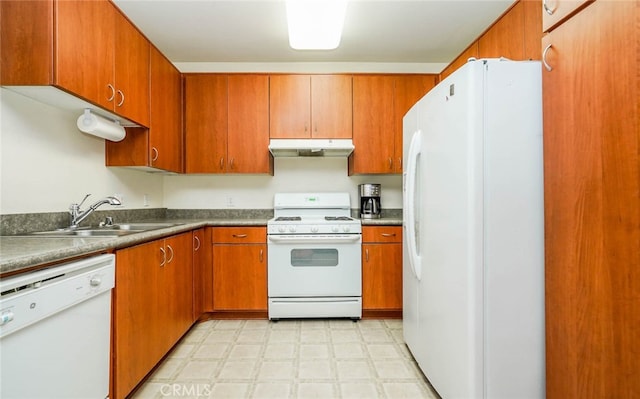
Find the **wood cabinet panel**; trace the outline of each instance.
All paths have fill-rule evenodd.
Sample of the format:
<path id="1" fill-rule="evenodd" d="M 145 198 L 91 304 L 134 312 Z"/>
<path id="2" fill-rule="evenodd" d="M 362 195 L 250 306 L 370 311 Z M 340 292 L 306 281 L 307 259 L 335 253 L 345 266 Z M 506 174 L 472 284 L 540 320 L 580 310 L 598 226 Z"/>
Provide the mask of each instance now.
<path id="1" fill-rule="evenodd" d="M 116 11 L 111 3 L 105 0 L 87 1 L 54 1 L 55 11 L 55 31 L 51 33 L 54 37 L 55 49 L 54 69 L 56 85 L 106 109 L 113 110 L 116 92 L 115 81 L 115 60 L 116 38 L 115 34 L 116 18 Z"/>
<path id="2" fill-rule="evenodd" d="M 394 108 L 393 104 L 394 76 L 370 75 L 359 75 L 353 77 L 353 139 L 355 150 L 349 158 L 349 174 L 369 173 L 374 174 L 388 174 L 394 171 L 393 159 L 395 155 L 394 148 Z"/>
<path id="3" fill-rule="evenodd" d="M 150 45 L 147 39 L 119 12 L 113 11 L 115 22 L 111 29 L 115 31 L 115 78 L 111 81 L 115 82 L 116 93 L 114 101 L 114 111 L 119 114 L 144 126 L 149 126 L 150 92 L 149 70 L 150 66 Z"/>
<path id="4" fill-rule="evenodd" d="M 352 108 L 352 77 L 349 75 L 312 75 L 311 78 L 311 138 L 352 138 L 352 127 L 353 123 Z"/>
<path id="5" fill-rule="evenodd" d="M 268 149 L 269 141 L 269 77 L 265 75 L 229 75 L 228 80 L 228 173 L 264 173 L 273 174 L 273 158 Z"/>
<path id="6" fill-rule="evenodd" d="M 547 33 L 560 24 L 572 15 L 581 9 L 594 1 L 595 0 L 542 0 L 543 7 L 542 18 L 542 30 Z"/>
<path id="7" fill-rule="evenodd" d="M 223 244 L 221 245 L 213 245 L 213 274 L 214 278 L 213 299 L 214 310 L 267 310 L 267 262 L 266 244 L 257 244 L 241 245 Z"/>
<path id="8" fill-rule="evenodd" d="M 364 226 L 362 230 L 362 241 L 365 243 L 377 243 L 402 242 L 402 226 Z"/>
<path id="9" fill-rule="evenodd" d="M 640 281 L 640 166 L 638 162 L 640 121 L 638 103 L 640 84 L 635 54 L 640 53 L 640 43 L 637 39 L 639 10 L 633 2 L 596 1 L 557 27 L 542 39 L 543 48 L 551 44 L 546 60 L 553 69 L 543 73 L 546 295 L 547 398 L 596 397 L 633 398 L 640 392 Z"/>
<path id="10" fill-rule="evenodd" d="M 212 243 L 216 244 L 223 243 L 236 244 L 259 243 L 266 243 L 266 227 L 219 227 L 213 229 L 212 236 Z"/>
<path id="11" fill-rule="evenodd" d="M 415 103 L 437 84 L 438 75 L 433 74 L 431 75 L 402 75 L 396 76 L 394 84 L 394 105 L 395 109 L 394 122 L 394 160 L 393 164 L 395 173 L 402 173 L 403 167 L 402 163 L 403 153 L 403 117 Z"/>
<path id="12" fill-rule="evenodd" d="M 185 140 L 185 173 L 226 173 L 227 155 L 228 106 L 227 102 L 228 90 L 228 75 L 206 74 L 186 74 L 184 78 L 184 108 L 185 124 L 184 128 Z"/>
<path id="13" fill-rule="evenodd" d="M 54 8 L 53 1 L 43 1 L 3 0 L 0 4 L 0 85 L 49 85 L 54 83 L 53 68 L 53 22 Z"/>
<path id="14" fill-rule="evenodd" d="M 116 251 L 116 287 L 113 292 L 113 359 L 112 366 L 113 384 L 112 393 L 115 398 L 125 398 L 153 368 L 188 329 L 193 321 L 193 263 L 191 232 L 189 232 Z"/>
<path id="15" fill-rule="evenodd" d="M 492 58 L 503 57 L 514 60 L 521 60 L 525 59 L 524 52 L 524 7 L 522 1 L 517 3 L 497 21 L 493 24 L 491 28 L 482 35 L 478 40 L 478 52 L 479 58 Z"/>
<path id="16" fill-rule="evenodd" d="M 363 236 L 362 255 L 362 290 L 363 310 L 401 310 L 403 305 L 402 284 L 402 226 L 363 226 L 362 232 Z"/>
<path id="17" fill-rule="evenodd" d="M 202 228 L 193 231 L 193 269 L 194 273 L 193 314 L 193 321 L 197 320 L 203 313 L 213 311 L 213 276 L 212 259 L 211 228 Z"/>
<path id="18" fill-rule="evenodd" d="M 311 115 L 311 83 L 309 75 L 270 75 L 270 138 L 293 138 L 310 137 L 311 129 L 310 125 Z"/>
<path id="19" fill-rule="evenodd" d="M 541 56 L 540 41 L 542 37 L 542 11 L 541 0 L 521 0 L 523 4 L 524 22 L 524 55 L 523 59 L 528 60 L 541 60 Z"/>

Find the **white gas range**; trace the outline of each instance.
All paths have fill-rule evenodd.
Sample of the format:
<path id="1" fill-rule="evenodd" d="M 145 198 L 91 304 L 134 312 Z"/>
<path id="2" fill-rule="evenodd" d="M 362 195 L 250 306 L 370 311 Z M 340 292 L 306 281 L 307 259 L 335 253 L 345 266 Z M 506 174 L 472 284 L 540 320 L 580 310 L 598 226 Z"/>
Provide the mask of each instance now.
<path id="1" fill-rule="evenodd" d="M 274 218 L 268 221 L 268 279 L 269 319 L 292 318 L 319 318 L 338 317 L 360 319 L 362 314 L 361 285 L 361 221 L 351 217 L 350 197 L 348 193 L 277 193 L 274 199 Z"/>

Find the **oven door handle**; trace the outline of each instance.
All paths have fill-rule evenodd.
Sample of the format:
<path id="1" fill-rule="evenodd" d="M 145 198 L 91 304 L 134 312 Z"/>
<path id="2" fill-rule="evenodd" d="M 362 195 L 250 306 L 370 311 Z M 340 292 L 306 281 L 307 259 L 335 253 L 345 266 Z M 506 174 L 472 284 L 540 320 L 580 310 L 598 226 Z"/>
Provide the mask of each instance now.
<path id="1" fill-rule="evenodd" d="M 342 243 L 357 242 L 361 240 L 361 234 L 354 234 L 352 235 L 320 235 L 314 236 L 310 235 L 290 236 L 280 236 L 268 235 L 268 240 L 275 243 L 317 243 L 315 244 L 324 243 Z"/>

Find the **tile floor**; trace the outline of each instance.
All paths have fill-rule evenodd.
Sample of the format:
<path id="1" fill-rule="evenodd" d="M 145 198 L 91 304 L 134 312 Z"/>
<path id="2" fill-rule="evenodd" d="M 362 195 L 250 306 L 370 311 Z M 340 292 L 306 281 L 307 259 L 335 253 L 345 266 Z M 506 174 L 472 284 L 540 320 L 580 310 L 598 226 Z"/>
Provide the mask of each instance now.
<path id="1" fill-rule="evenodd" d="M 412 358 L 402 340 L 402 322 L 398 320 L 362 320 L 355 322 L 348 320 L 282 320 L 278 322 L 263 320 L 211 320 L 195 325 L 135 394 L 134 399 L 159 398 L 321 398 L 325 399 L 342 398 L 368 399 L 373 398 L 437 398 Z"/>

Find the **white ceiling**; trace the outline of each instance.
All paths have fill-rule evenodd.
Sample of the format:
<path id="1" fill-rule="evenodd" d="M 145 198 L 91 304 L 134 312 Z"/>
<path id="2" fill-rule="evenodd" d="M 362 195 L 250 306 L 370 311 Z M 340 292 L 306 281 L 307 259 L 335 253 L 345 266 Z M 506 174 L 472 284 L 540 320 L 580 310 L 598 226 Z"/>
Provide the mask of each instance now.
<path id="1" fill-rule="evenodd" d="M 338 49 L 329 51 L 297 51 L 289 48 L 284 1 L 270 0 L 255 1 L 235 0 L 113 0 L 117 5 L 170 60 L 178 65 L 189 63 L 388 63 L 400 64 L 413 63 L 425 64 L 450 62 L 508 8 L 516 0 L 351 0 L 348 5 L 341 44 Z"/>

